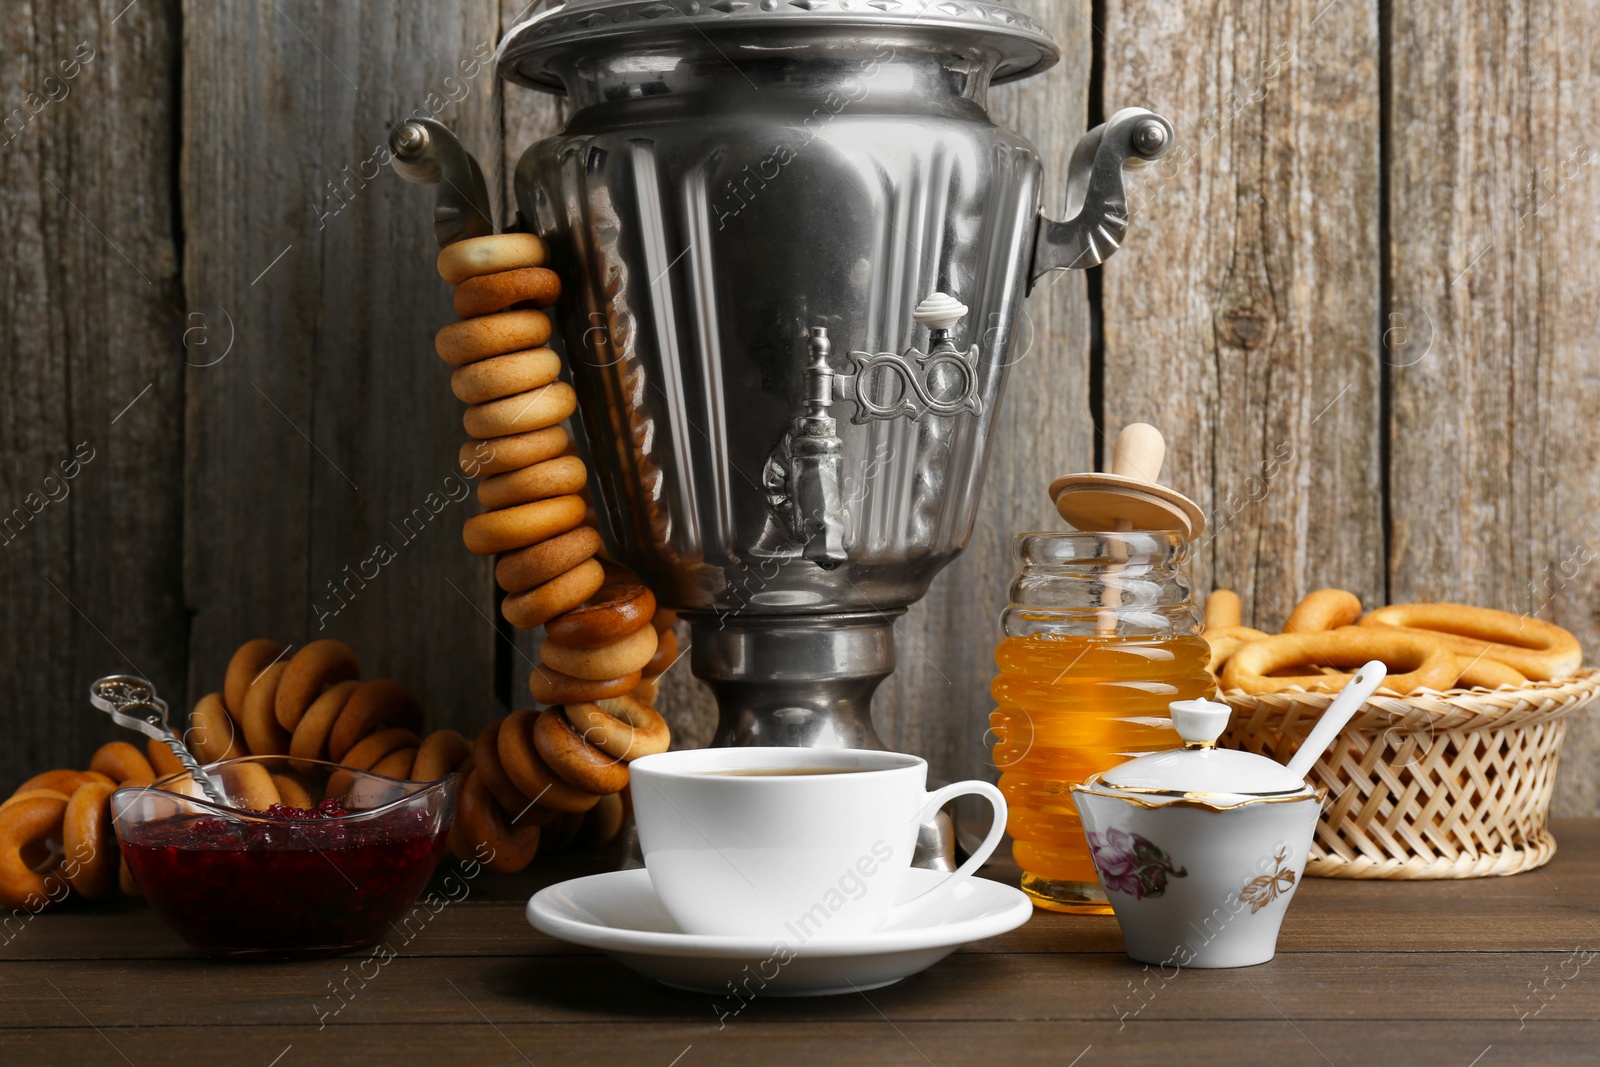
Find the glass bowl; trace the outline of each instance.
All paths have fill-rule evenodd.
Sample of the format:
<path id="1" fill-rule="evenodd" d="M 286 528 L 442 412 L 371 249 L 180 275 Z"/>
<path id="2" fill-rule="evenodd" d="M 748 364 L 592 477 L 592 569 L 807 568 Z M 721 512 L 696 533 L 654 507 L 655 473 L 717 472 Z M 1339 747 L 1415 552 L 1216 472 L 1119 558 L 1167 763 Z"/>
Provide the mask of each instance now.
<path id="1" fill-rule="evenodd" d="M 288 959 L 334 955 L 380 941 L 388 924 L 416 902 L 445 852 L 459 787 L 457 774 L 432 782 L 403 781 L 327 762 L 276 756 L 231 759 L 208 766 L 234 806 L 213 804 L 186 774 L 171 775 L 150 786 L 118 789 L 110 798 L 116 833 L 129 870 L 155 912 L 194 948 L 207 955 L 241 958 Z"/>

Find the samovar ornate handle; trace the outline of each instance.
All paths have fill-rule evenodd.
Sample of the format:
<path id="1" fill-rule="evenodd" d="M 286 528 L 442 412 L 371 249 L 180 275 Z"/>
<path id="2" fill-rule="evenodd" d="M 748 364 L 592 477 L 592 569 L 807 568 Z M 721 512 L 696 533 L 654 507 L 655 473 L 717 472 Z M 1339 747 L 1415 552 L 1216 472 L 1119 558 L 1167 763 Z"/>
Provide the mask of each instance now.
<path id="1" fill-rule="evenodd" d="M 409 182 L 420 184 L 439 183 L 434 214 L 435 235 L 441 248 L 461 240 L 495 234 L 495 228 L 485 180 L 477 160 L 447 127 L 432 119 L 411 119 L 393 129 L 390 137 L 391 163 L 397 173 Z"/>
<path id="2" fill-rule="evenodd" d="M 1129 228 L 1130 215 L 1124 181 L 1124 168 L 1157 161 L 1168 153 L 1175 139 L 1172 126 L 1164 117 L 1142 108 L 1132 107 L 1119 110 L 1109 121 L 1083 135 L 1074 150 L 1068 168 L 1067 209 L 1072 215 L 1067 221 L 1057 222 L 1041 216 L 1029 286 L 1056 269 L 1085 269 L 1101 265 L 1120 248 Z"/>

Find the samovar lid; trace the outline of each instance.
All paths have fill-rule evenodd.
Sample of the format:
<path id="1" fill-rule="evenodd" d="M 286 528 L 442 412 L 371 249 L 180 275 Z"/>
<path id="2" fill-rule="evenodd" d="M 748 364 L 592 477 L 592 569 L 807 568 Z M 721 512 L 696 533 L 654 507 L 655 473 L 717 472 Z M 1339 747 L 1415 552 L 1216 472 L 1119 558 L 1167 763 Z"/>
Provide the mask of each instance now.
<path id="1" fill-rule="evenodd" d="M 682 25 L 702 32 L 720 30 L 807 28 L 831 28 L 856 38 L 877 28 L 884 31 L 945 30 L 957 44 L 982 43 L 1001 57 L 991 80 L 997 84 L 1042 72 L 1057 63 L 1060 50 L 1038 22 L 1005 3 L 982 0 L 568 0 L 563 5 L 538 13 L 516 25 L 501 42 L 497 62 L 499 76 L 514 83 L 550 92 L 564 92 L 562 83 L 551 67 L 551 60 L 572 46 L 612 38 L 657 38 Z"/>

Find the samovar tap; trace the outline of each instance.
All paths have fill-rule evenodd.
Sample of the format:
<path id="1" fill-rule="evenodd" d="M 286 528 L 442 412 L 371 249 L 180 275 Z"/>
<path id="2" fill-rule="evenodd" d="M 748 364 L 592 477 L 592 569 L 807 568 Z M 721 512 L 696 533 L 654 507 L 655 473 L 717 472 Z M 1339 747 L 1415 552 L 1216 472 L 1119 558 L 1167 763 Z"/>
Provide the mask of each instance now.
<path id="1" fill-rule="evenodd" d="M 803 557 L 828 570 L 848 559 L 844 542 L 845 524 L 840 486 L 843 443 L 838 434 L 837 422 L 829 413 L 833 402 L 836 374 L 829 361 L 832 345 L 826 328 L 810 329 L 810 361 L 806 370 L 806 409 L 794 420 L 790 447 L 789 496 L 795 511 L 794 528 L 804 542 Z"/>

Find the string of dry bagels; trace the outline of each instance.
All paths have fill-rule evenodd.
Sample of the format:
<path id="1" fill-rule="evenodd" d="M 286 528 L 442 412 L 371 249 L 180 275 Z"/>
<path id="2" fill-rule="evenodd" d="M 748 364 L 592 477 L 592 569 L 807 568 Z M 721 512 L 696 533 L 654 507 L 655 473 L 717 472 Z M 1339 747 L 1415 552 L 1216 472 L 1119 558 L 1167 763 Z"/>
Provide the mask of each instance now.
<path id="1" fill-rule="evenodd" d="M 406 687 L 390 679 L 362 680 L 356 653 L 336 639 L 313 642 L 294 652 L 273 640 L 257 639 L 242 645 L 229 660 L 222 688 L 199 699 L 182 736 L 191 751 L 206 764 L 253 754 L 329 761 L 400 779 L 431 781 L 455 772 L 465 780 L 449 846 L 459 859 L 476 858 L 497 874 L 525 868 L 540 848 L 603 844 L 617 835 L 625 816 L 626 761 L 668 747 L 666 724 L 635 708 L 606 704 L 644 724 L 637 728 L 598 705 L 568 710 L 586 724 L 583 740 L 529 708 L 487 724 L 474 742 L 450 728 L 425 733 L 422 704 Z M 96 749 L 86 770 L 54 769 L 31 777 L 0 805 L 0 906 L 41 910 L 76 895 L 91 901 L 137 891 L 112 832 L 110 796 L 117 787 L 146 785 L 184 770 L 167 746 L 151 739 L 144 751 L 121 740 Z M 249 805 L 262 809 L 276 803 L 308 808 L 310 799 L 292 775 L 274 773 L 258 784 Z"/>
<path id="2" fill-rule="evenodd" d="M 461 466 L 470 477 L 481 478 L 477 495 L 486 512 L 467 521 L 462 535 L 469 551 L 499 558 L 494 574 L 505 595 L 500 610 L 518 629 L 546 628 L 540 666 L 530 676 L 530 691 L 539 703 L 566 707 L 633 694 L 648 704 L 656 694 L 654 684 L 638 690 L 678 658 L 669 612 L 658 613 L 653 595 L 635 576 L 606 559 L 587 501 L 588 472 L 562 425 L 576 410 L 576 392 L 561 378 L 563 361 L 547 346 L 553 329 L 546 311 L 562 294 L 559 276 L 544 267 L 547 252 L 541 239 L 527 234 L 504 234 L 461 241 L 442 250 L 438 260 L 439 275 L 456 288 L 455 307 L 464 320 L 441 329 L 435 342 L 439 356 L 454 369 L 450 382 L 457 398 L 469 405 L 463 422 L 471 439 L 461 448 Z"/>
<path id="3" fill-rule="evenodd" d="M 479 857 L 495 873 L 513 873 L 527 866 L 542 843 L 559 847 L 577 839 L 600 845 L 616 836 L 625 814 L 626 761 L 665 748 L 670 740 L 664 723 L 630 706 L 586 707 L 587 740 L 548 728 L 549 720 L 529 708 L 486 724 L 473 742 L 451 728 L 425 733 L 422 704 L 407 688 L 387 678 L 362 682 L 355 652 L 339 640 L 316 641 L 287 656 L 285 646 L 260 638 L 241 647 L 230 660 L 222 692 L 202 697 L 192 716 L 188 744 L 206 763 L 248 754 L 324 760 L 401 779 L 432 781 L 454 772 L 465 779 L 450 845 L 457 858 Z M 149 750 L 161 774 L 178 768 L 166 748 L 152 742 Z M 292 788 L 292 782 L 273 777 L 280 790 Z"/>
<path id="4" fill-rule="evenodd" d="M 518 802 L 556 811 L 577 812 L 627 787 L 627 762 L 669 748 L 671 732 L 653 706 L 658 678 L 679 656 L 674 613 L 658 609 L 653 594 L 635 575 L 606 558 L 588 499 L 588 471 L 562 424 L 576 412 L 577 394 L 562 378 L 562 359 L 547 346 L 554 330 L 545 310 L 561 298 L 561 280 L 548 268 L 545 244 L 532 234 L 503 234 L 459 241 L 442 250 L 436 263 L 441 277 L 456 288 L 454 304 L 463 321 L 441 328 L 436 339 L 437 354 L 453 368 L 451 390 L 468 407 L 463 420 L 469 439 L 459 453 L 462 470 L 479 481 L 478 498 L 486 511 L 466 522 L 462 539 L 474 554 L 499 557 L 494 575 L 503 592 L 502 615 L 519 630 L 545 629 L 545 639 L 528 687 L 543 711 L 523 710 L 485 728 L 473 748 L 477 764 L 464 793 L 463 816 L 472 825 L 478 809 L 514 820 L 498 829 L 516 843 Z"/>

